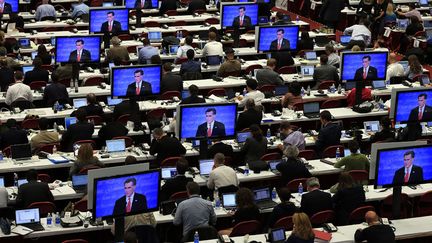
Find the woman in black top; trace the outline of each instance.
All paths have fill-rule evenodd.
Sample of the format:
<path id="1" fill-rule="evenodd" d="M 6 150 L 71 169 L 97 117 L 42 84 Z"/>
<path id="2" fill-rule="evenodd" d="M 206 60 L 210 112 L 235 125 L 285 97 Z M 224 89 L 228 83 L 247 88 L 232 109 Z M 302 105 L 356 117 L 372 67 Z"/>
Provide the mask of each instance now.
<path id="1" fill-rule="evenodd" d="M 291 197 L 291 193 L 287 187 L 282 187 L 277 190 L 281 203 L 276 206 L 275 206 L 269 219 L 269 227 L 274 227 L 275 223 L 282 218 L 286 217 L 291 216 L 297 211 L 297 207 L 293 204 L 295 203 L 290 202 Z"/>
<path id="2" fill-rule="evenodd" d="M 308 31 L 302 31 L 301 35 L 301 39 L 298 41 L 297 48 L 299 50 L 313 50 L 314 48 L 314 42 L 312 38 L 310 38 Z"/>
<path id="3" fill-rule="evenodd" d="M 38 46 L 38 49 L 36 57 L 39 57 L 44 65 L 48 65 L 51 64 L 51 56 L 48 52 L 46 48 L 43 44 L 42 44 Z"/>
<path id="4" fill-rule="evenodd" d="M 281 180 L 284 185 L 285 185 L 290 181 L 294 179 L 301 178 L 307 178 L 311 177 L 311 175 L 307 168 L 306 168 L 304 164 L 298 157 L 299 151 L 297 147 L 295 146 L 287 146 L 284 150 L 283 154 L 286 157 L 283 162 L 280 163 L 276 165 L 277 170 L 281 172 Z"/>
<path id="5" fill-rule="evenodd" d="M 251 161 L 255 161 L 260 160 L 261 157 L 266 153 L 267 149 L 267 139 L 264 137 L 260 128 L 258 125 L 253 125 L 251 126 L 250 127 L 250 132 L 252 133 L 252 137 L 249 137 L 246 141 L 244 145 L 241 149 L 241 152 L 244 156 L 244 161 L 247 163 Z"/>
<path id="6" fill-rule="evenodd" d="M 29 85 L 31 82 L 38 81 L 43 81 L 48 82 L 49 80 L 49 72 L 46 70 L 42 68 L 42 60 L 38 57 L 36 57 L 33 61 L 33 63 L 32 63 L 34 67 L 33 70 L 29 71 L 25 73 L 24 81 L 24 85 L 25 84 Z"/>
<path id="7" fill-rule="evenodd" d="M 254 100 L 249 98 L 246 102 L 245 105 L 245 110 L 239 114 L 237 124 L 237 130 L 240 131 L 244 130 L 244 129 L 249 127 L 252 125 L 258 125 L 261 123 L 262 117 L 262 110 L 261 106 L 256 106 Z"/>
<path id="8" fill-rule="evenodd" d="M 294 227 L 292 232 L 285 243 L 313 243 L 315 238 L 314 232 L 313 232 L 311 223 L 307 214 L 303 213 L 295 213 L 293 216 L 293 221 Z"/>
<path id="9" fill-rule="evenodd" d="M 394 129 L 391 128 L 391 122 L 389 118 L 387 117 L 383 117 L 380 121 L 381 130 L 372 135 L 370 139 L 371 143 L 377 142 L 380 141 L 393 141 L 395 137 Z"/>

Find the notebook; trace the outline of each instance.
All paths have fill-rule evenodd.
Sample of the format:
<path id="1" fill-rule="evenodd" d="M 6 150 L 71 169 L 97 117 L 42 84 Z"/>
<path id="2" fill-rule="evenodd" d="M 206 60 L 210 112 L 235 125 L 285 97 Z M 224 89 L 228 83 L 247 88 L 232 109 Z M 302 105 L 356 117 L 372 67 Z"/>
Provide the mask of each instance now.
<path id="1" fill-rule="evenodd" d="M 301 75 L 306 76 L 312 76 L 314 72 L 314 66 L 302 66 L 300 67 L 301 69 Z"/>
<path id="2" fill-rule="evenodd" d="M 386 82 L 383 80 L 374 80 L 376 81 L 372 81 L 372 88 L 375 90 L 381 90 L 386 89 Z"/>
<path id="3" fill-rule="evenodd" d="M 77 121 L 76 117 L 65 117 L 65 129 L 67 130 L 69 126 L 76 123 Z"/>
<path id="4" fill-rule="evenodd" d="M 223 193 L 222 196 L 222 202 L 223 208 L 227 209 L 228 210 L 232 210 L 236 208 L 236 204 L 235 197 L 236 193 Z"/>
<path id="5" fill-rule="evenodd" d="M 318 118 L 320 113 L 319 102 L 310 102 L 308 103 L 304 103 L 303 106 L 303 112 L 304 116 L 308 117 L 309 118 Z"/>
<path id="6" fill-rule="evenodd" d="M 39 208 L 33 208 L 31 209 L 16 210 L 15 214 L 16 218 L 15 216 L 16 225 L 20 225 L 31 229 L 35 231 L 43 231 L 44 229 L 40 222 Z"/>
<path id="7" fill-rule="evenodd" d="M 114 99 L 110 97 L 107 97 L 107 102 L 108 106 L 114 106 L 122 102 L 124 100 L 120 99 Z"/>
<path id="8" fill-rule="evenodd" d="M 76 175 L 72 175 L 72 185 L 73 189 L 78 191 L 81 190 L 85 190 L 87 186 L 88 182 L 88 178 L 87 174 L 78 174 Z"/>
<path id="9" fill-rule="evenodd" d="M 161 169 L 161 173 L 162 179 L 166 180 L 172 178 L 174 178 L 177 174 L 177 172 L 176 167 L 162 167 Z"/>
<path id="10" fill-rule="evenodd" d="M 305 59 L 308 60 L 317 60 L 317 56 L 315 51 L 306 51 L 305 54 Z"/>
<path id="11" fill-rule="evenodd" d="M 11 155 L 12 159 L 16 161 L 20 161 L 31 160 L 32 156 L 32 154 L 31 147 L 29 143 L 25 144 L 19 144 L 11 145 Z"/>
<path id="12" fill-rule="evenodd" d="M 271 160 L 269 161 L 268 162 L 269 166 L 271 171 L 276 174 L 279 174 L 279 172 L 276 167 L 278 164 L 282 162 L 282 160 Z"/>
<path id="13" fill-rule="evenodd" d="M 238 132 L 237 135 L 237 139 L 236 137 L 237 143 L 240 143 L 238 144 L 243 143 L 248 139 L 246 138 L 248 138 L 252 136 L 251 132 Z"/>
<path id="14" fill-rule="evenodd" d="M 177 53 L 179 46 L 177 45 L 169 45 L 169 55 L 177 55 Z"/>
<path id="15" fill-rule="evenodd" d="M 125 139 L 115 139 L 113 140 L 107 140 L 106 143 L 107 152 L 110 154 L 110 157 L 124 157 L 125 155 L 126 147 L 125 143 Z"/>
<path id="16" fill-rule="evenodd" d="M 272 200 L 271 195 L 271 191 L 270 187 L 264 187 L 262 188 L 254 189 L 253 191 L 256 205 L 261 209 L 273 208 L 274 207 L 278 204 Z"/>
<path id="17" fill-rule="evenodd" d="M 24 184 L 28 183 L 27 179 L 18 179 L 18 187 L 19 187 Z"/>
<path id="18" fill-rule="evenodd" d="M 270 233 L 270 237 L 271 239 L 270 243 L 281 243 L 285 242 L 286 238 L 285 230 L 282 228 L 278 228 L 276 229 L 271 229 Z"/>
<path id="19" fill-rule="evenodd" d="M 32 71 L 34 67 L 32 66 L 25 66 L 21 67 L 23 68 L 23 74 L 25 75 L 28 71 Z"/>
<path id="20" fill-rule="evenodd" d="M 348 45 L 349 41 L 350 43 L 351 37 L 350 35 L 341 35 L 340 38 L 340 43 L 345 46 Z"/>
<path id="21" fill-rule="evenodd" d="M 406 29 L 409 24 L 409 19 L 396 19 L 396 28 L 402 30 L 406 30 Z"/>
<path id="22" fill-rule="evenodd" d="M 18 43 L 19 41 L 19 47 L 24 49 L 28 49 L 31 48 L 30 38 L 19 38 Z"/>
<path id="23" fill-rule="evenodd" d="M 420 81 L 421 85 L 424 85 L 422 86 L 430 84 L 430 80 L 428 75 L 422 75 Z"/>
<path id="24" fill-rule="evenodd" d="M 284 85 L 280 85 L 282 86 L 276 86 L 275 89 L 275 96 L 284 96 L 287 92 L 288 94 L 289 88 L 289 87 Z"/>
<path id="25" fill-rule="evenodd" d="M 214 161 L 211 159 L 207 159 L 209 160 L 199 160 L 199 168 L 201 177 L 207 179 L 209 175 L 212 170 L 214 165 Z"/>
<path id="26" fill-rule="evenodd" d="M 161 42 L 162 40 L 162 33 L 159 31 L 149 31 L 148 34 L 148 38 L 150 42 Z"/>
<path id="27" fill-rule="evenodd" d="M 408 67 L 408 61 L 399 61 L 398 63 L 402 65 L 404 70 L 406 70 Z"/>
<path id="28" fill-rule="evenodd" d="M 73 106 L 76 110 L 77 109 L 79 108 L 87 105 L 87 101 L 86 98 L 76 98 L 74 99 L 73 100 Z"/>
<path id="29" fill-rule="evenodd" d="M 378 132 L 379 130 L 379 121 L 365 121 L 364 124 L 364 128 L 366 132 Z"/>
<path id="30" fill-rule="evenodd" d="M 265 25 L 269 23 L 269 18 L 266 16 L 259 16 L 258 19 L 258 24 L 261 25 Z"/>

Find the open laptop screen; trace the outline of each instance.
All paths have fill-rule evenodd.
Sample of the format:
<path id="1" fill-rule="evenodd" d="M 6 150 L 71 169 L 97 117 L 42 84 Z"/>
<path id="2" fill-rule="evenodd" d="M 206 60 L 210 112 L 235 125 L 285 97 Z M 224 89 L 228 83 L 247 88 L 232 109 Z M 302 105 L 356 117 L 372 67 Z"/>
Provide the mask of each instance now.
<path id="1" fill-rule="evenodd" d="M 86 98 L 75 98 L 77 99 L 73 99 L 73 104 L 74 108 L 78 109 L 79 108 L 87 105 L 87 101 Z"/>
<path id="2" fill-rule="evenodd" d="M 40 222 L 39 209 L 37 208 L 33 208 L 31 209 L 16 210 L 15 212 L 16 218 L 16 224 L 18 225 L 22 224 L 35 223 Z"/>
<path id="3" fill-rule="evenodd" d="M 87 174 L 82 174 L 84 175 L 73 175 L 72 178 L 72 183 L 73 187 L 79 187 L 86 186 L 88 182 L 88 179 Z"/>
<path id="4" fill-rule="evenodd" d="M 229 193 L 225 194 L 222 194 L 222 202 L 224 207 L 236 207 L 235 195 L 237 194 L 234 193 Z"/>
<path id="5" fill-rule="evenodd" d="M 267 186 L 266 188 L 262 188 L 253 190 L 255 199 L 255 201 L 259 201 L 271 199 L 270 190 Z"/>
<path id="6" fill-rule="evenodd" d="M 200 175 L 209 175 L 212 169 L 213 169 L 214 162 L 211 158 L 210 160 L 200 160 L 199 163 L 200 169 L 199 167 L 200 173 Z"/>
<path id="7" fill-rule="evenodd" d="M 177 173 L 176 167 L 162 167 L 161 169 L 162 179 L 169 179 L 174 177 L 178 174 Z"/>
<path id="8" fill-rule="evenodd" d="M 320 109 L 319 108 L 319 103 L 317 102 L 312 102 L 308 103 L 305 103 L 303 104 L 304 114 L 317 113 L 319 113 Z"/>
<path id="9" fill-rule="evenodd" d="M 32 156 L 31 148 L 30 144 L 17 144 L 11 146 L 11 155 L 12 159 L 22 159 L 31 158 Z"/>
<path id="10" fill-rule="evenodd" d="M 125 150 L 125 140 L 123 139 L 115 139 L 113 140 L 107 140 L 106 142 L 107 148 L 107 152 L 111 153 L 112 152 L 124 152 Z"/>

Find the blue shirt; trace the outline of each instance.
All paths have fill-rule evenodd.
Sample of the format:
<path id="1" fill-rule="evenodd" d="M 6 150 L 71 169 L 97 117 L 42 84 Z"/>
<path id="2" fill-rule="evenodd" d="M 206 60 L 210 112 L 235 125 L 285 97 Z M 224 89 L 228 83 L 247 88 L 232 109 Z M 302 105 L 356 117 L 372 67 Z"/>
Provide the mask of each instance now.
<path id="1" fill-rule="evenodd" d="M 182 76 L 184 73 L 193 72 L 201 72 L 201 63 L 197 61 L 191 60 L 189 60 L 181 64 L 180 73 Z"/>
<path id="2" fill-rule="evenodd" d="M 190 198 L 180 203 L 177 208 L 173 223 L 175 225 L 179 225 L 183 224 L 183 235 L 185 235 L 191 230 L 200 226 L 206 226 L 210 224 L 215 225 L 217 219 L 211 202 L 203 199 L 198 195 L 195 194 L 190 196 Z"/>
<path id="3" fill-rule="evenodd" d="M 150 45 L 149 45 L 141 48 L 139 52 L 139 63 L 144 64 L 150 64 L 150 60 L 152 56 L 157 55 L 159 55 L 159 51 L 157 48 Z"/>
<path id="4" fill-rule="evenodd" d="M 35 17 L 35 19 L 40 21 L 43 17 L 52 16 L 52 17 L 56 17 L 56 11 L 54 7 L 52 5 L 48 4 L 43 4 L 39 6 L 38 6 L 36 10 Z"/>
<path id="5" fill-rule="evenodd" d="M 89 8 L 86 4 L 82 3 L 80 4 L 78 4 L 73 7 L 73 11 L 71 15 L 72 18 L 75 18 L 80 16 L 84 14 L 88 14 L 89 12 Z"/>

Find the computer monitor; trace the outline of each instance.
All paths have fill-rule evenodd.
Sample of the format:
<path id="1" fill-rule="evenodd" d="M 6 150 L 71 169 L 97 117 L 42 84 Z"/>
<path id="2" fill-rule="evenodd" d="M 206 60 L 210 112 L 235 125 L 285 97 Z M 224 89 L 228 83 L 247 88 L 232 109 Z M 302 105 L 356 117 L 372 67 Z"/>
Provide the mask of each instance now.
<path id="1" fill-rule="evenodd" d="M 20 48 L 30 48 L 31 46 L 30 38 L 19 38 L 18 43 Z"/>
<path id="2" fill-rule="evenodd" d="M 178 45 L 169 45 L 169 54 L 172 55 L 176 55 L 179 47 Z"/>
<path id="3" fill-rule="evenodd" d="M 15 221 L 17 225 L 27 224 L 32 223 L 36 223 L 40 222 L 40 219 L 39 208 L 30 208 L 28 209 L 16 210 L 15 213 Z"/>
<path id="4" fill-rule="evenodd" d="M 388 52 L 372 51 L 374 52 L 343 52 L 341 60 L 341 74 L 342 80 L 350 81 L 375 80 L 386 80 L 387 60 Z M 364 71 L 366 68 L 366 72 Z"/>
<path id="5" fill-rule="evenodd" d="M 251 132 L 238 132 L 237 135 L 237 139 L 236 139 L 238 143 L 242 143 L 246 142 L 247 138 L 253 137 L 252 136 Z"/>
<path id="6" fill-rule="evenodd" d="M 110 106 L 114 106 L 122 102 L 124 100 L 122 99 L 114 99 L 110 97 L 107 97 L 107 105 Z"/>
<path id="7" fill-rule="evenodd" d="M 50 42 L 50 43 L 52 46 L 56 46 L 56 37 L 51 37 Z"/>
<path id="8" fill-rule="evenodd" d="M 223 193 L 222 196 L 222 203 L 224 208 L 235 208 L 236 206 L 236 201 L 235 199 L 236 193 Z"/>
<path id="9" fill-rule="evenodd" d="M 150 0 L 152 1 L 147 0 L 143 1 L 135 0 L 125 0 L 125 2 L 124 6 L 129 9 L 135 9 L 139 8 L 144 9 L 157 9 L 159 6 L 158 0 Z"/>
<path id="10" fill-rule="evenodd" d="M 373 81 L 372 82 L 372 88 L 375 90 L 386 89 L 386 81 L 384 80 L 375 80 Z"/>
<path id="11" fill-rule="evenodd" d="M 270 169 L 274 171 L 275 170 L 277 170 L 277 165 L 283 161 L 281 160 L 272 160 L 268 161 L 268 162 Z"/>
<path id="12" fill-rule="evenodd" d="M 256 31 L 258 38 L 255 39 L 255 46 L 258 52 L 266 52 L 289 51 L 294 51 L 297 49 L 297 45 L 299 33 L 299 26 L 295 25 L 282 25 L 278 26 L 264 26 L 256 27 Z"/>
<path id="13" fill-rule="evenodd" d="M 65 127 L 66 131 L 68 129 L 70 125 L 75 124 L 77 121 L 76 117 L 65 117 Z"/>
<path id="14" fill-rule="evenodd" d="M 146 97 L 160 94 L 160 85 L 162 70 L 161 65 L 137 65 L 133 66 L 125 66 L 113 67 L 111 70 L 111 94 L 113 98 L 124 97 Z M 141 85 L 141 89 L 137 89 L 137 85 Z"/>
<path id="15" fill-rule="evenodd" d="M 305 59 L 308 60 L 317 60 L 317 56 L 315 51 L 306 51 L 305 54 Z"/>
<path id="16" fill-rule="evenodd" d="M 73 105 L 75 109 L 78 109 L 79 108 L 87 105 L 87 99 L 85 98 L 76 98 L 74 99 L 73 100 Z"/>
<path id="17" fill-rule="evenodd" d="M 129 27 L 129 17 L 128 19 L 129 10 L 122 7 L 110 8 L 102 8 L 98 7 L 96 8 L 90 8 L 89 13 L 89 29 L 90 33 L 102 33 L 111 34 L 128 33 Z"/>
<path id="18" fill-rule="evenodd" d="M 148 39 L 150 42 L 154 42 L 157 41 L 155 42 L 162 40 L 162 32 L 158 31 L 149 31 L 148 34 Z"/>
<path id="19" fill-rule="evenodd" d="M 391 102 L 392 102 L 391 106 L 392 108 L 390 111 L 390 118 L 394 118 L 395 122 L 404 123 L 412 121 L 413 122 L 427 122 L 432 121 L 432 88 L 412 88 L 408 89 L 392 89 Z M 420 106 L 422 111 L 421 115 L 419 114 Z"/>
<path id="20" fill-rule="evenodd" d="M 199 160 L 199 165 L 200 175 L 208 176 L 212 170 L 214 165 L 214 160 L 212 159 L 207 159 L 205 160 Z"/>
<path id="21" fill-rule="evenodd" d="M 257 25 L 258 21 L 258 4 L 254 3 L 221 3 L 221 29 L 230 28 L 237 28 L 250 29 Z M 241 14 L 244 17 L 240 17 Z"/>
<path id="22" fill-rule="evenodd" d="M 19 13 L 19 0 L 6 0 L 4 1 L 3 14 L 18 13 Z"/>
<path id="23" fill-rule="evenodd" d="M 426 86 L 424 85 L 429 85 L 430 83 L 429 74 L 424 74 L 420 77 L 420 81 L 421 85 Z"/>
<path id="24" fill-rule="evenodd" d="M 207 65 L 220 65 L 222 62 L 222 57 L 218 55 L 214 55 L 210 56 L 206 56 L 206 61 Z"/>
<path id="25" fill-rule="evenodd" d="M 340 43 L 343 45 L 347 45 L 350 41 L 351 40 L 351 36 L 349 35 L 341 35 L 340 38 Z"/>
<path id="26" fill-rule="evenodd" d="M 314 66 L 312 65 L 302 65 L 301 67 L 300 65 L 301 75 L 306 76 L 312 76 L 314 73 Z"/>
<path id="27" fill-rule="evenodd" d="M 19 144 L 11 145 L 11 155 L 12 159 L 18 160 L 21 159 L 31 159 L 32 155 L 31 146 L 28 142 L 27 144 Z"/>
<path id="28" fill-rule="evenodd" d="M 56 37 L 55 59 L 56 63 L 100 63 L 100 56 L 101 36 L 95 35 L 90 36 L 84 36 Z"/>
<path id="29" fill-rule="evenodd" d="M 396 19 L 396 25 L 398 29 L 405 30 L 409 24 L 410 20 L 409 22 L 409 19 Z"/>
<path id="30" fill-rule="evenodd" d="M 432 144 L 426 145 L 408 146 L 401 148 L 399 147 L 395 148 L 377 149 L 377 156 L 375 174 L 375 188 L 422 184 L 432 182 Z M 405 172 L 409 169 L 409 173 Z"/>
<path id="31" fill-rule="evenodd" d="M 429 6 L 429 4 L 428 0 L 419 0 L 419 5 L 423 7 L 425 7 Z"/>
<path id="32" fill-rule="evenodd" d="M 380 127 L 379 121 L 365 121 L 364 124 L 364 128 L 366 132 L 378 132 Z"/>
<path id="33" fill-rule="evenodd" d="M 78 174 L 76 175 L 72 175 L 72 185 L 74 188 L 87 186 L 88 182 L 88 175 L 86 174 Z"/>
<path id="34" fill-rule="evenodd" d="M 303 112 L 304 114 L 308 114 L 319 113 L 320 112 L 319 103 L 320 102 L 308 102 L 303 104 Z"/>
<path id="35" fill-rule="evenodd" d="M 22 67 L 23 69 L 24 76 L 28 71 L 32 71 L 34 67 L 32 66 L 24 66 Z"/>
<path id="36" fill-rule="evenodd" d="M 177 130 L 181 139 L 195 138 L 193 139 L 202 138 L 220 138 L 233 137 L 235 136 L 237 113 L 237 103 L 215 103 L 211 104 L 204 104 L 182 105 L 178 106 L 177 111 L 179 118 L 177 124 Z M 211 127 L 211 131 L 209 131 L 208 127 L 209 123 Z"/>
<path id="37" fill-rule="evenodd" d="M 94 179 L 93 202 L 93 218 L 102 218 L 102 219 L 119 217 L 147 212 L 157 211 L 159 204 L 160 180 L 160 170 L 152 170 L 150 171 L 140 172 L 120 175 L 103 177 Z M 128 204 L 129 196 L 133 196 L 130 202 L 131 202 L 129 207 Z"/>
<path id="38" fill-rule="evenodd" d="M 112 140 L 106 140 L 106 145 L 107 151 L 108 153 L 117 152 L 123 152 L 126 150 L 125 139 L 114 139 Z"/>
<path id="39" fill-rule="evenodd" d="M 253 190 L 254 196 L 256 202 L 271 199 L 271 195 L 270 188 L 268 187 L 264 187 L 262 188 L 258 188 Z"/>
<path id="40" fill-rule="evenodd" d="M 188 98 L 190 95 L 189 91 L 187 90 L 182 90 L 182 99 Z"/>
<path id="41" fill-rule="evenodd" d="M 172 178 L 174 178 L 177 174 L 177 172 L 176 167 L 161 167 L 161 173 L 162 179 L 166 180 Z"/>
<path id="42" fill-rule="evenodd" d="M 287 92 L 288 94 L 289 88 L 289 87 L 285 85 L 278 85 L 280 86 L 276 86 L 275 89 L 275 96 L 284 96 Z"/>

